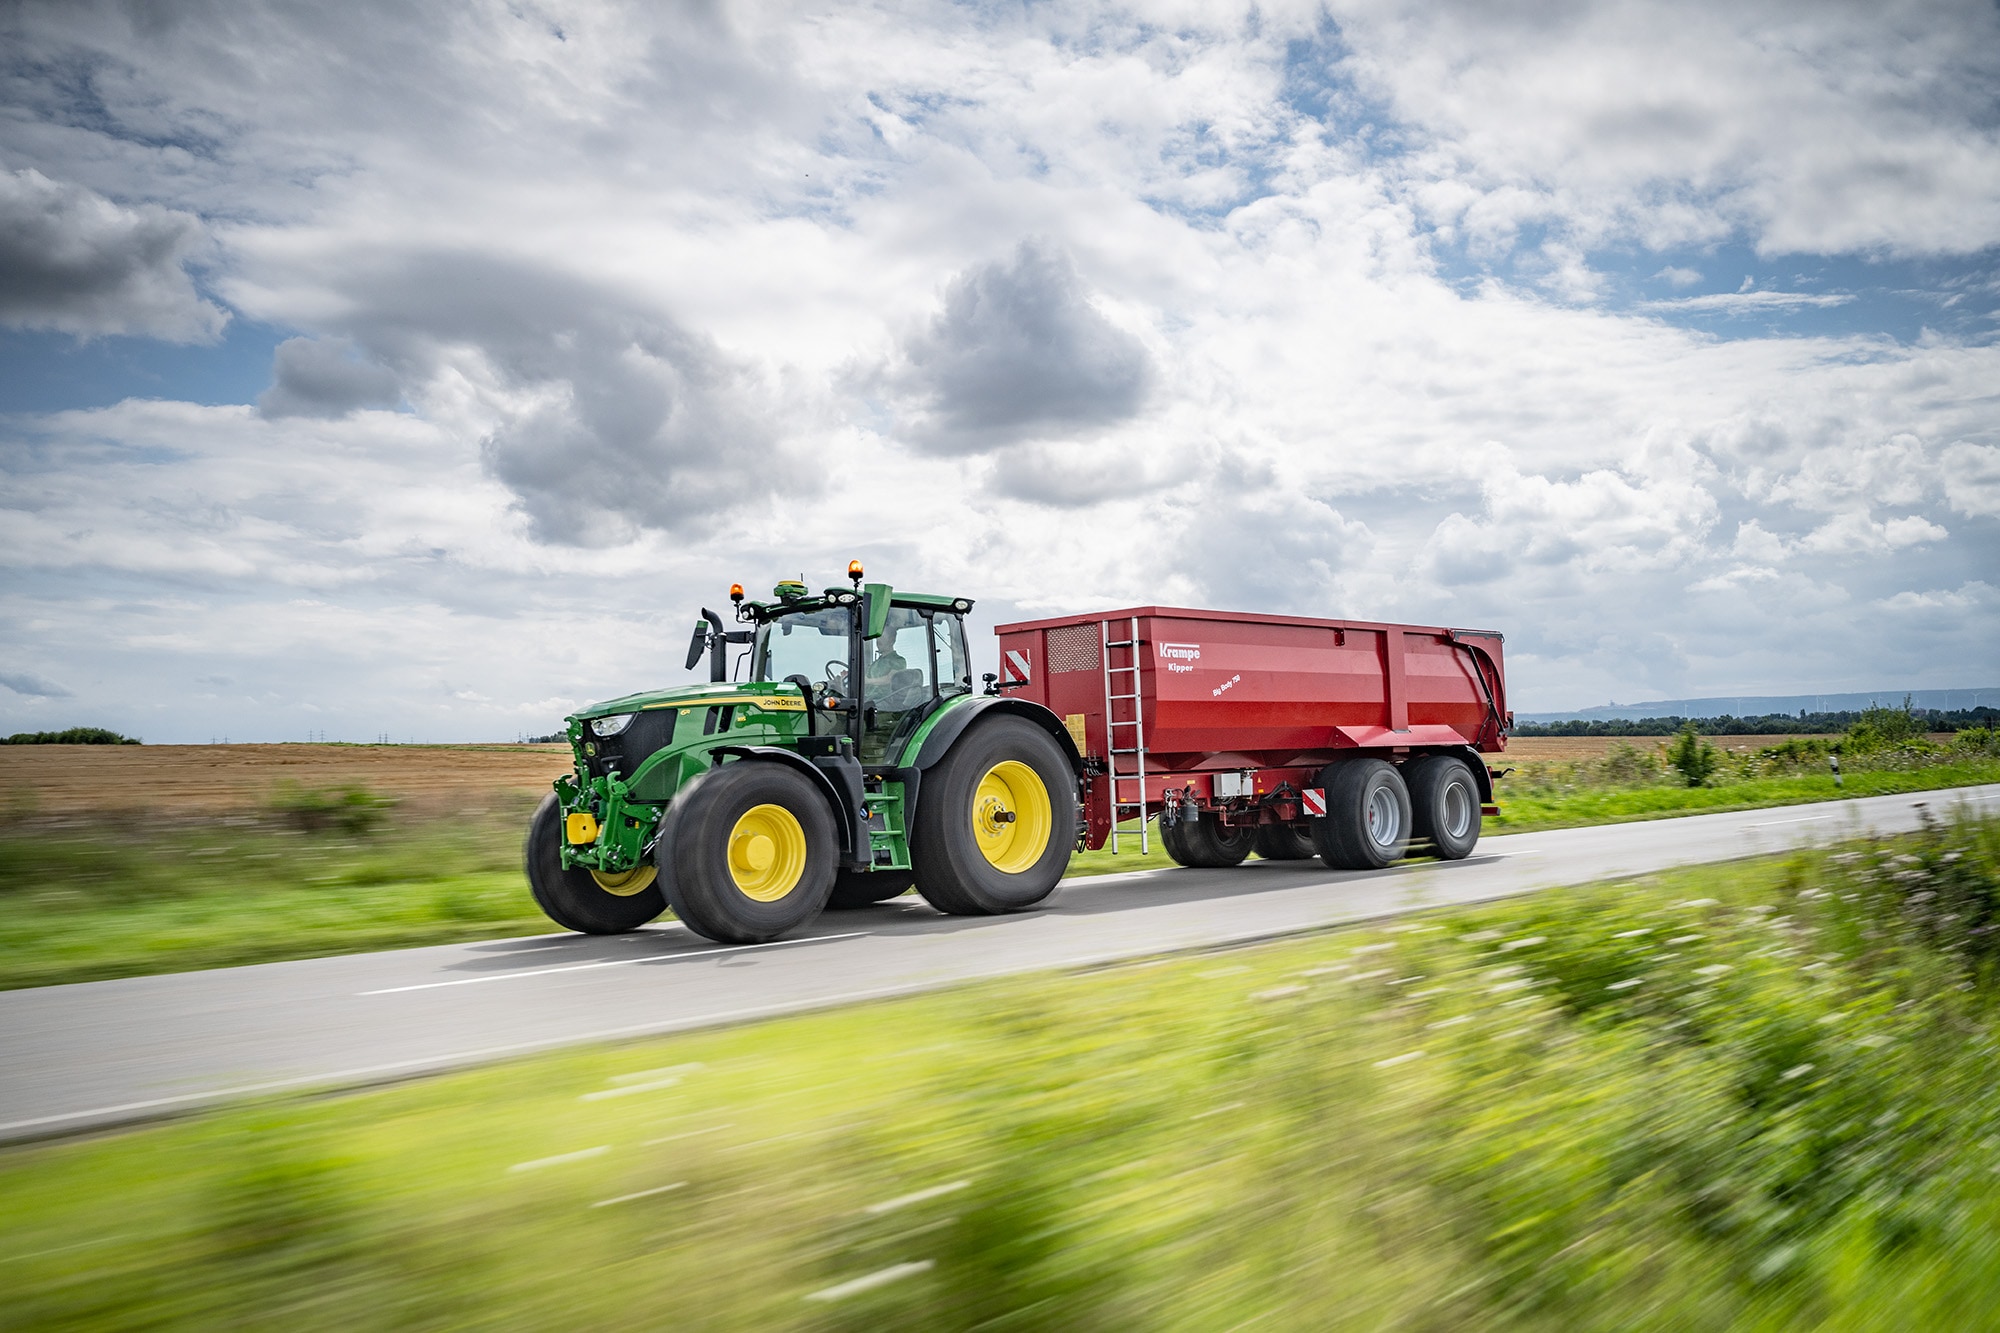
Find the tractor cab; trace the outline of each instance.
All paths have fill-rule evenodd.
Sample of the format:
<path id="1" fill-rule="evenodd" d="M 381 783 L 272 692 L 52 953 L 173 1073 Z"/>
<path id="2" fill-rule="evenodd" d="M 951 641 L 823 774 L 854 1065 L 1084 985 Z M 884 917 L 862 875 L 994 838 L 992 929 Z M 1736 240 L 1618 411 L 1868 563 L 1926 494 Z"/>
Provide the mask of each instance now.
<path id="1" fill-rule="evenodd" d="M 887 585 L 870 584 L 859 602 L 837 589 L 820 598 L 784 597 L 785 584 L 776 603 L 740 605 L 737 617 L 757 621 L 748 675 L 757 683 L 802 685 L 811 692 L 816 732 L 853 736 L 856 754 L 864 765 L 886 764 L 901 750 L 901 740 L 935 709 L 973 690 L 963 619 L 969 601 L 893 592 Z"/>

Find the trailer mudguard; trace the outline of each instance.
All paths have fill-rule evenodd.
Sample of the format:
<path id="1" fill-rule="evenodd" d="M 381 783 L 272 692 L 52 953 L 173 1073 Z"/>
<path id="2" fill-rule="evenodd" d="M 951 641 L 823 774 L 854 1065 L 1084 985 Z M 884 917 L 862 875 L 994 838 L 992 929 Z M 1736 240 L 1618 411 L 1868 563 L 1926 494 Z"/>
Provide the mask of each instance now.
<path id="1" fill-rule="evenodd" d="M 717 746 L 709 752 L 713 757 L 732 756 L 739 759 L 777 762 L 793 768 L 809 776 L 833 809 L 840 833 L 842 857 L 851 860 L 864 860 L 868 845 L 865 829 L 865 809 L 859 788 L 859 764 L 855 765 L 854 781 L 851 785 L 856 789 L 845 795 L 838 790 L 832 777 L 823 769 L 791 750 L 773 746 L 745 745 Z"/>
<path id="2" fill-rule="evenodd" d="M 942 759 L 956 740 L 974 720 L 990 711 L 1025 717 L 1047 732 L 1057 743 L 1079 777 L 1083 775 L 1083 761 L 1071 735 L 1054 713 L 1040 704 L 1001 696 L 980 697 L 947 711 L 926 737 L 910 767 L 921 771 L 932 767 Z"/>

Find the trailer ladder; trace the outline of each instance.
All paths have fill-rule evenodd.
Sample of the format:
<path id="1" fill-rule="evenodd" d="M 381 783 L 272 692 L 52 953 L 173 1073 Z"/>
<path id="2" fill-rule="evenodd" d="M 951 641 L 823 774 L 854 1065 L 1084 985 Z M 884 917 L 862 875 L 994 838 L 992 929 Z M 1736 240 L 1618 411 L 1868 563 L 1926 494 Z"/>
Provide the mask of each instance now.
<path id="1" fill-rule="evenodd" d="M 1146 821 L 1146 754 L 1137 616 L 1129 618 L 1127 640 L 1110 640 L 1108 621 L 1100 621 L 1101 662 L 1105 701 L 1107 764 L 1111 813 L 1110 847 L 1114 856 L 1118 851 L 1120 810 L 1129 808 L 1137 811 L 1142 856 L 1151 850 Z M 1113 666 L 1110 651 L 1119 648 L 1127 649 L 1128 665 Z M 1116 717 L 1116 704 L 1129 701 L 1133 717 L 1123 720 Z M 1121 785 L 1125 783 L 1137 783 L 1136 799 L 1121 799 Z M 1129 675 L 1129 692 L 1114 690 L 1115 678 Z M 1130 745 L 1120 746 L 1120 728 L 1130 729 Z M 1120 756 L 1130 756 L 1130 768 L 1121 771 Z"/>

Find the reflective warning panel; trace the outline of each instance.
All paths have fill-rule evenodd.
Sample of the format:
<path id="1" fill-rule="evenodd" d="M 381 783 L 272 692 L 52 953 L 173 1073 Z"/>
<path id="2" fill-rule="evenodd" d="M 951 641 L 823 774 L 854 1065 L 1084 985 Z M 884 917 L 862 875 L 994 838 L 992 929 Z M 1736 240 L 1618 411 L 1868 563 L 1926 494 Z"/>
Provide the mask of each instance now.
<path id="1" fill-rule="evenodd" d="M 1028 682 L 1031 678 L 1031 649 L 1023 648 L 1007 648 L 1003 653 L 1002 668 L 1002 680 L 1007 683 Z"/>

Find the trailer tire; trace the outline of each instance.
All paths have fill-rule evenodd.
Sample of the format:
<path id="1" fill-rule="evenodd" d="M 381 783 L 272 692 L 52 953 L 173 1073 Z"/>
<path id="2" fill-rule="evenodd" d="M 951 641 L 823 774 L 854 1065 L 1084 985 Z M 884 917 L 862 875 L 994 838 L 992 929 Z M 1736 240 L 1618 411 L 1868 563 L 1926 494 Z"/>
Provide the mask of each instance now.
<path id="1" fill-rule="evenodd" d="M 1220 820 L 1196 811 L 1160 829 L 1161 842 L 1172 859 L 1182 866 L 1193 868 L 1225 868 L 1238 865 L 1248 857 L 1256 842 L 1256 831 L 1246 827 L 1226 827 Z"/>
<path id="2" fill-rule="evenodd" d="M 1292 861 L 1308 859 L 1317 854 L 1310 826 L 1306 824 L 1264 824 L 1256 830 L 1254 849 L 1259 858 L 1276 861 Z"/>
<path id="3" fill-rule="evenodd" d="M 723 943 L 746 944 L 767 942 L 807 922 L 824 908 L 837 870 L 838 842 L 832 809 L 810 778 L 780 763 L 752 759 L 730 762 L 701 776 L 682 792 L 656 854 L 663 859 L 668 900 L 683 923 L 701 936 Z"/>
<path id="4" fill-rule="evenodd" d="M 915 877 L 912 871 L 853 871 L 841 869 L 836 874 L 833 887 L 826 905 L 828 910 L 847 910 L 863 908 L 900 896 L 912 887 Z"/>
<path id="5" fill-rule="evenodd" d="M 1020 717 L 996 715 L 975 721 L 925 776 L 913 823 L 911 849 L 918 891 L 939 911 L 957 915 L 990 915 L 1022 910 L 1043 901 L 1060 881 L 1076 839 L 1075 776 L 1066 755 L 1044 729 Z"/>
<path id="6" fill-rule="evenodd" d="M 625 893 L 604 885 L 589 869 L 562 866 L 563 818 L 559 798 L 552 792 L 544 798 L 532 816 L 524 848 L 526 878 L 535 902 L 553 922 L 567 929 L 590 934 L 611 934 L 629 932 L 661 915 L 668 905 L 654 877 L 634 872 L 629 881 L 642 886 Z"/>
<path id="7" fill-rule="evenodd" d="M 1481 797 L 1473 775 L 1466 762 L 1449 755 L 1427 755 L 1412 762 L 1404 769 L 1413 811 L 1412 827 L 1415 839 L 1428 843 L 1442 860 L 1462 859 L 1472 851 L 1481 833 Z"/>
<path id="8" fill-rule="evenodd" d="M 1326 793 L 1327 816 L 1312 820 L 1315 847 L 1324 863 L 1334 869 L 1370 870 L 1383 868 L 1406 856 L 1412 833 L 1412 808 L 1409 792 L 1395 767 L 1384 760 L 1369 758 L 1340 761 L 1322 773 L 1321 784 Z"/>

